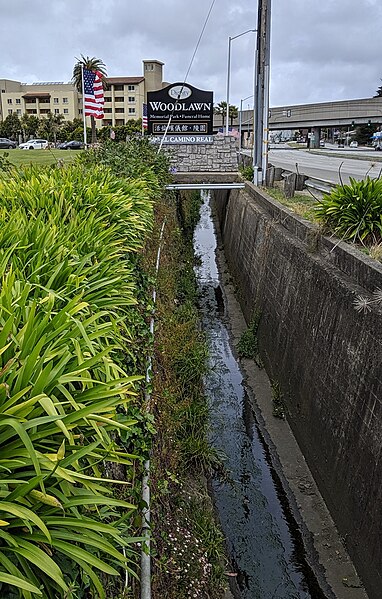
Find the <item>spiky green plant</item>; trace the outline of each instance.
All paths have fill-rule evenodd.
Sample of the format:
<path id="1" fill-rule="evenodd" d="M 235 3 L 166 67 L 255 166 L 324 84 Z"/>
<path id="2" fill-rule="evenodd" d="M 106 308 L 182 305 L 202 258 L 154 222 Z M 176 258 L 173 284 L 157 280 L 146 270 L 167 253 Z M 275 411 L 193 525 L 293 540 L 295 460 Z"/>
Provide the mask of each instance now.
<path id="1" fill-rule="evenodd" d="M 350 185 L 339 185 L 329 194 L 325 194 L 322 200 L 315 210 L 318 218 L 342 239 L 370 246 L 379 243 L 382 239 L 382 180 L 368 177 L 360 181 L 350 178 Z"/>
<path id="2" fill-rule="evenodd" d="M 89 170 L 78 167 L 40 171 L 28 168 L 0 180 L 0 529 L 0 596 L 52 599 L 58 596 L 67 596 L 74 584 L 100 598 L 106 596 L 97 571 L 116 576 L 125 567 L 131 571 L 132 545 L 129 514 L 134 508 L 131 502 L 113 498 L 110 483 L 129 485 L 128 481 L 113 481 L 105 476 L 108 464 L 117 463 L 129 468 L 136 456 L 123 452 L 117 442 L 120 432 L 127 432 L 136 421 L 128 417 L 128 404 L 136 393 L 138 374 L 125 370 L 135 333 L 129 325 L 135 318 L 137 287 L 134 271 L 136 256 L 152 223 L 151 191 L 143 180 L 129 181 L 116 179 L 107 168 L 96 167 Z"/>

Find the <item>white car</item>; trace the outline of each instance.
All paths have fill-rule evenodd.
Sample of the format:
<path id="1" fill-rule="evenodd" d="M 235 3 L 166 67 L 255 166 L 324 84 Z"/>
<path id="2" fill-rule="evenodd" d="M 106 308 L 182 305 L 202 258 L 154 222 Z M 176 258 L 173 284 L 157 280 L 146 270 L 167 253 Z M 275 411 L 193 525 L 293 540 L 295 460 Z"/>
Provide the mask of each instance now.
<path id="1" fill-rule="evenodd" d="M 19 149 L 24 149 L 22 150 L 29 149 L 45 149 L 48 147 L 49 143 L 47 140 L 43 139 L 33 139 L 19 145 Z"/>
<path id="2" fill-rule="evenodd" d="M 349 145 L 350 148 L 358 148 L 358 142 L 356 141 L 351 141 Z"/>

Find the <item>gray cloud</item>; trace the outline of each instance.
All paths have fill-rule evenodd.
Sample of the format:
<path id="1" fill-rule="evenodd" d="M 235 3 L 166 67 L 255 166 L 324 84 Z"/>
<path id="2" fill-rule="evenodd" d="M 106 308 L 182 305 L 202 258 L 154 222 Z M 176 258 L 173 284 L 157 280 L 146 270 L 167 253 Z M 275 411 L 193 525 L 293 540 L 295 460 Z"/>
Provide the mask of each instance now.
<path id="1" fill-rule="evenodd" d="M 142 74 L 142 59 L 157 59 L 165 62 L 164 75 L 168 82 L 183 80 L 210 4 L 204 0 L 141 0 L 135 3 L 124 0 L 57 0 L 50 2 L 43 0 L 2 0 L 2 16 L 0 30 L 2 50 L 0 76 L 25 81 L 68 81 L 71 76 L 74 58 L 82 54 L 103 58 L 110 76 Z M 278 105 L 372 96 L 379 85 L 382 74 L 380 59 L 382 48 L 382 3 L 377 0 L 272 0 L 271 105 Z M 225 99 L 228 38 L 256 26 L 257 12 L 256 2 L 245 0 L 217 0 L 188 79 L 195 86 L 215 91 L 215 102 Z M 232 41 L 231 102 L 239 105 L 241 99 L 253 93 L 254 34 L 249 34 Z"/>

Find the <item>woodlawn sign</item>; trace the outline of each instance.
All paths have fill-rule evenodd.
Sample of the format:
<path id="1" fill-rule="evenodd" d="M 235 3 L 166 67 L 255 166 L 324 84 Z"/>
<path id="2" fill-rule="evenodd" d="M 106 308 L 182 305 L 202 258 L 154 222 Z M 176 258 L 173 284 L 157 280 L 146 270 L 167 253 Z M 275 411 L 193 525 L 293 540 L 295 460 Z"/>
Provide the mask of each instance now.
<path id="1" fill-rule="evenodd" d="M 148 129 L 148 133 L 158 138 L 153 140 L 160 142 L 167 129 L 167 133 L 163 143 L 172 144 L 178 144 L 213 143 L 213 92 L 198 89 L 188 84 L 174 83 L 160 90 L 147 93 Z"/>

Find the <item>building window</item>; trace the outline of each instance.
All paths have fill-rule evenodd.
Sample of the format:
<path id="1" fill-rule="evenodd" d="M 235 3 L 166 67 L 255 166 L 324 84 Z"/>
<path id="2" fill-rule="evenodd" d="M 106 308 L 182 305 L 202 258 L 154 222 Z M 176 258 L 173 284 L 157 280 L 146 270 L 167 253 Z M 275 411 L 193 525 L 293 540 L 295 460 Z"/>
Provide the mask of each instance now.
<path id="1" fill-rule="evenodd" d="M 115 102 L 124 102 L 124 97 L 116 97 L 115 100 Z"/>
<path id="2" fill-rule="evenodd" d="M 28 114 L 37 114 L 37 109 L 27 109 L 26 112 Z"/>
<path id="3" fill-rule="evenodd" d="M 79 114 L 81 114 L 82 116 L 83 112 L 83 109 L 81 109 L 83 108 L 79 109 Z"/>
<path id="4" fill-rule="evenodd" d="M 128 99 L 128 101 L 132 103 L 135 102 L 135 96 L 129 96 Z"/>
<path id="5" fill-rule="evenodd" d="M 69 112 L 69 111 L 66 107 L 63 111 L 64 114 L 68 114 Z"/>
<path id="6" fill-rule="evenodd" d="M 11 115 L 13 111 L 11 110 L 13 109 L 8 109 L 8 114 Z"/>
<path id="7" fill-rule="evenodd" d="M 105 126 L 112 125 L 112 120 L 107 119 L 103 119 L 103 125 Z"/>
<path id="8" fill-rule="evenodd" d="M 154 69 L 154 65 L 152 64 L 145 64 L 145 70 L 148 71 L 153 71 Z"/>
<path id="9" fill-rule="evenodd" d="M 17 111 L 17 115 L 21 115 L 21 109 L 17 109 L 16 113 Z"/>
<path id="10" fill-rule="evenodd" d="M 135 108 L 129 108 L 128 110 L 129 114 L 135 114 Z"/>
<path id="11" fill-rule="evenodd" d="M 59 98 L 56 98 L 56 96 L 53 100 L 54 104 L 58 104 L 59 102 Z"/>
<path id="12" fill-rule="evenodd" d="M 128 91 L 135 91 L 135 85 L 128 85 Z"/>
<path id="13" fill-rule="evenodd" d="M 114 85 L 113 88 L 114 86 L 114 91 L 123 91 L 124 89 L 124 85 Z"/>
<path id="14" fill-rule="evenodd" d="M 117 127 L 118 126 L 121 126 L 125 124 L 124 119 L 116 119 L 115 123 Z"/>
<path id="15" fill-rule="evenodd" d="M 115 113 L 124 113 L 124 108 L 116 108 L 115 111 Z"/>
<path id="16" fill-rule="evenodd" d="M 17 98 L 16 100 L 16 104 L 21 104 L 21 99 Z"/>
<path id="17" fill-rule="evenodd" d="M 111 97 L 105 97 L 104 100 L 106 102 L 111 102 Z"/>
<path id="18" fill-rule="evenodd" d="M 104 113 L 110 113 L 112 112 L 112 108 L 110 107 L 104 107 Z"/>
<path id="19" fill-rule="evenodd" d="M 57 108 L 54 109 L 54 114 L 59 114 L 59 109 Z"/>
<path id="20" fill-rule="evenodd" d="M 49 109 L 40 109 L 40 114 L 47 114 L 51 111 Z"/>
<path id="21" fill-rule="evenodd" d="M 66 97 L 63 98 L 63 103 L 66 104 L 68 103 L 68 98 Z"/>
<path id="22" fill-rule="evenodd" d="M 8 104 L 12 104 L 12 99 L 8 99 L 7 102 Z"/>

